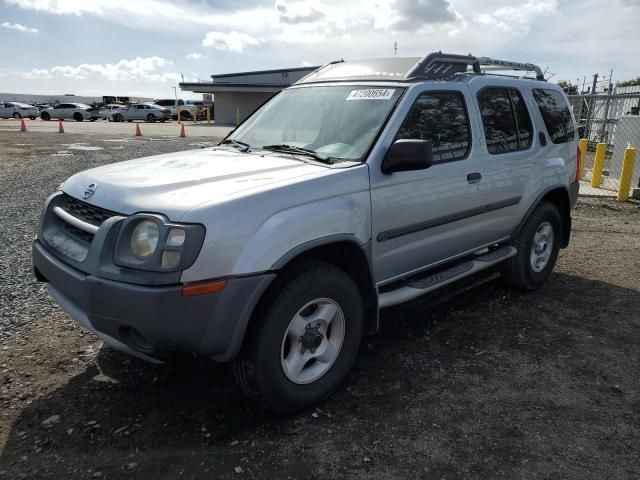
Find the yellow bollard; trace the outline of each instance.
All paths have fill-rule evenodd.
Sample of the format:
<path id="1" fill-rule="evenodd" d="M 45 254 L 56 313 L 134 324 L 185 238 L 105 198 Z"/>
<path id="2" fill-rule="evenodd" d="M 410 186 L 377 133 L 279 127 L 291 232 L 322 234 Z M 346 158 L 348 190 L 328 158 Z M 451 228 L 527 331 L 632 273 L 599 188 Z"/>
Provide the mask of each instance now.
<path id="1" fill-rule="evenodd" d="M 236 125 L 239 125 L 240 123 L 240 112 L 239 107 L 236 107 Z"/>
<path id="2" fill-rule="evenodd" d="M 629 197 L 630 190 L 635 158 L 636 150 L 635 148 L 630 147 L 625 149 L 622 167 L 617 198 L 618 201 L 626 201 Z"/>
<path id="3" fill-rule="evenodd" d="M 587 157 L 588 147 L 588 139 L 580 139 L 579 142 L 579 148 L 581 152 L 581 165 L 580 178 L 583 179 L 585 175 Z"/>
<path id="4" fill-rule="evenodd" d="M 593 169 L 592 173 L 592 177 L 591 186 L 594 188 L 598 188 L 601 186 L 602 178 L 602 173 L 604 165 L 604 159 L 606 151 L 607 145 L 606 143 L 598 143 L 596 149 Z"/>
<path id="5" fill-rule="evenodd" d="M 206 111 L 207 115 L 207 123 L 210 124 L 211 118 L 211 111 L 210 107 L 207 107 Z"/>

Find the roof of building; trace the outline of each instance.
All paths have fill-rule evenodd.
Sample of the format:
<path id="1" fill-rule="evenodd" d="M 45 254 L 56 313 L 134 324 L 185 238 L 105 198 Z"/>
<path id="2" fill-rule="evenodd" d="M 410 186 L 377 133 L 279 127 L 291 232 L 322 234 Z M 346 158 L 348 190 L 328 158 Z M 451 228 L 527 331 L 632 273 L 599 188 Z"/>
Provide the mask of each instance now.
<path id="1" fill-rule="evenodd" d="M 311 72 L 321 67 L 322 66 L 306 66 L 304 67 L 299 67 L 279 69 L 264 70 L 243 72 L 231 73 L 219 74 L 211 75 L 211 78 L 214 80 L 232 77 L 247 76 L 281 73 L 298 72 Z"/>

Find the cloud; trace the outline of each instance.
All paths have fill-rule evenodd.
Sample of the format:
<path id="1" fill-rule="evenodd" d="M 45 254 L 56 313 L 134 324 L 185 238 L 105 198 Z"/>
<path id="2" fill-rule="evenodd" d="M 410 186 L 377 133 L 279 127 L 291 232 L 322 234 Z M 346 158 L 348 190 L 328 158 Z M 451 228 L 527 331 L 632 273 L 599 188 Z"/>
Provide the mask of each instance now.
<path id="1" fill-rule="evenodd" d="M 159 69 L 173 65 L 173 62 L 163 58 L 155 57 L 138 57 L 129 60 L 124 59 L 112 64 L 81 64 L 76 66 L 70 65 L 55 66 L 50 68 L 38 68 L 18 73 L 24 79 L 43 79 L 64 78 L 78 80 L 89 80 L 98 78 L 113 82 L 136 81 L 154 81 L 159 82 L 174 81 L 180 78 L 180 74 L 173 72 L 158 72 Z"/>
<path id="2" fill-rule="evenodd" d="M 558 5 L 556 0 L 546 0 L 542 1 L 530 0 L 526 3 L 522 4 L 517 7 L 507 6 L 502 7 L 490 13 L 482 13 L 476 16 L 475 20 L 480 23 L 503 31 L 523 35 L 529 34 L 530 28 L 530 24 L 537 16 L 552 14 L 557 11 Z"/>
<path id="3" fill-rule="evenodd" d="M 286 24 L 291 24 L 312 23 L 324 19 L 326 15 L 318 8 L 322 8 L 314 2 L 304 1 L 300 1 L 293 3 L 287 3 L 283 0 L 278 0 L 276 3 L 276 9 L 279 13 L 279 21 Z"/>
<path id="4" fill-rule="evenodd" d="M 0 25 L 5 28 L 27 33 L 38 33 L 39 31 L 38 29 L 25 26 L 18 23 L 14 23 L 4 22 Z"/>
<path id="5" fill-rule="evenodd" d="M 452 22 L 456 20 L 456 14 L 454 13 L 448 0 L 396 0 L 393 8 L 399 19 L 392 24 L 392 28 L 396 30 L 412 32 L 419 30 L 426 25 Z"/>
<path id="6" fill-rule="evenodd" d="M 188 59 L 196 59 L 207 58 L 201 54 L 197 52 L 192 52 L 185 57 Z"/>
<path id="7" fill-rule="evenodd" d="M 202 46 L 207 47 L 211 47 L 223 51 L 231 51 L 233 52 L 242 53 L 247 46 L 258 46 L 261 42 L 257 39 L 247 34 L 234 31 L 227 33 L 215 31 L 209 31 L 202 41 Z"/>

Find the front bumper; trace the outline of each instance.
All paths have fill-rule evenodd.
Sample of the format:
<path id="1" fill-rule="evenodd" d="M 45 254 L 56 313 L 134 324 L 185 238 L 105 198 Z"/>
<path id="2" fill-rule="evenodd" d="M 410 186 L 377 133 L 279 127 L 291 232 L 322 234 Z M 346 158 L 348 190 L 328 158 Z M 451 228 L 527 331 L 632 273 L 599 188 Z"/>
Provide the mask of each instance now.
<path id="1" fill-rule="evenodd" d="M 257 302 L 275 275 L 271 273 L 228 279 L 224 290 L 220 293 L 186 297 L 181 295 L 181 285 L 161 286 L 144 286 L 104 279 L 84 273 L 68 265 L 49 252 L 39 240 L 33 242 L 33 266 L 39 279 L 48 282 L 48 288 L 51 295 L 64 311 L 111 346 L 150 361 L 156 361 L 162 352 L 176 351 L 197 353 L 211 356 L 220 361 L 230 360 L 239 350 L 249 319 Z"/>

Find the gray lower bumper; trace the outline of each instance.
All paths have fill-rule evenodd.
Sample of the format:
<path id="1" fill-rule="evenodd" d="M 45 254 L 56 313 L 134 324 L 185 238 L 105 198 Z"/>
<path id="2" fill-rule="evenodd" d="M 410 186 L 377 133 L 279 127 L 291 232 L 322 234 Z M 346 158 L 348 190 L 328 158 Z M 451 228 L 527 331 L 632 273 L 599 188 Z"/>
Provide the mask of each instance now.
<path id="1" fill-rule="evenodd" d="M 257 302 L 275 275 L 271 273 L 228 279 L 224 290 L 220 293 L 186 297 L 181 294 L 181 285 L 148 287 L 99 278 L 79 271 L 61 261 L 36 240 L 33 245 L 33 261 L 38 277 L 48 282 L 51 296 L 74 319 L 112 346 L 150 361 L 157 361 L 155 357 L 162 352 L 171 351 L 190 352 L 212 356 L 221 361 L 229 360 L 238 352 L 250 317 Z"/>

